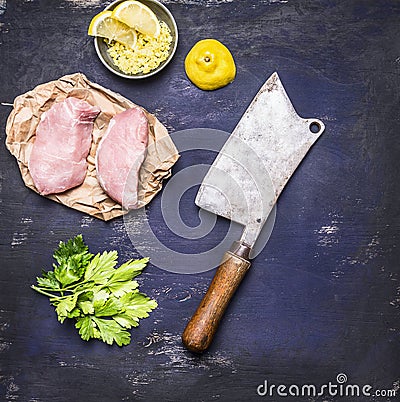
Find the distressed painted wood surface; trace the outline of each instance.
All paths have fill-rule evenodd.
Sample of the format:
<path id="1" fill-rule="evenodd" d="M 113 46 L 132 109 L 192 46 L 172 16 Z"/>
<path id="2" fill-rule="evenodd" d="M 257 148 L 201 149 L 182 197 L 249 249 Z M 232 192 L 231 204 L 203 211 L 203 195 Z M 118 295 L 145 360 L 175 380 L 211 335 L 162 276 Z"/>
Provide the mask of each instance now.
<path id="1" fill-rule="evenodd" d="M 400 307 L 399 260 L 399 197 L 400 5 L 399 1 L 280 0 L 241 1 L 223 0 L 169 0 L 164 2 L 175 16 L 181 37 L 174 61 L 160 74 L 145 81 L 131 82 L 112 75 L 97 59 L 92 39 L 85 35 L 89 21 L 109 2 L 97 0 L 1 0 L 0 5 L 0 139 L 0 401 L 223 401 L 258 400 L 257 387 L 261 384 L 326 384 L 344 372 L 350 384 L 371 384 L 374 390 L 400 389 L 399 311 Z M 121 218 L 105 223 L 42 198 L 23 185 L 15 160 L 5 148 L 5 124 L 14 98 L 40 84 L 80 70 L 87 78 L 122 94 L 156 114 L 171 132 L 198 127 L 208 127 L 231 132 L 265 79 L 277 70 L 299 115 L 320 117 L 327 129 L 291 179 L 278 202 L 276 223 L 269 243 L 255 260 L 230 306 L 208 353 L 198 357 L 183 349 L 180 336 L 211 281 L 214 271 L 191 275 L 174 274 L 150 265 L 140 280 L 144 291 L 158 300 L 159 308 L 134 331 L 132 344 L 121 349 L 96 342 L 84 343 L 70 324 L 60 325 L 46 299 L 29 289 L 42 268 L 51 267 L 51 253 L 58 243 L 82 232 L 92 251 L 116 248 L 123 259 L 138 257 Z M 184 57 L 195 42 L 206 37 L 218 38 L 231 49 L 237 64 L 237 77 L 231 85 L 214 92 L 202 92 L 189 83 L 183 70 Z M 172 248 L 195 252 L 206 243 L 184 241 L 168 234 L 160 212 L 160 197 L 155 198 L 147 211 L 161 239 Z M 182 156 L 173 173 L 193 164 L 211 163 L 216 154 L 193 150 Z M 181 215 L 191 224 L 196 224 L 198 217 L 193 188 L 181 201 Z M 274 396 L 269 401 L 348 401 L 337 396 L 314 397 Z M 211 244 L 224 234 L 226 224 L 220 220 L 207 241 Z M 364 397 L 360 401 L 396 401 L 396 397 Z"/>

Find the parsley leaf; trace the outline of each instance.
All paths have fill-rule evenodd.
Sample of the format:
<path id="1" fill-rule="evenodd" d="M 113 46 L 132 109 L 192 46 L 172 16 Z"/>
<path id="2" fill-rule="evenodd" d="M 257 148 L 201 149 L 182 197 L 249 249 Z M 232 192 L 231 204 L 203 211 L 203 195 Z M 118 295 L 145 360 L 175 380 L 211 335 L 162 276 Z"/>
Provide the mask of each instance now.
<path id="1" fill-rule="evenodd" d="M 88 247 L 84 243 L 82 235 L 79 235 L 74 238 L 69 240 L 64 244 L 61 240 L 58 247 L 55 251 L 53 255 L 55 259 L 60 265 L 64 262 L 70 257 L 74 256 L 79 255 L 85 256 L 85 259 L 90 260 L 92 255 L 88 252 Z"/>
<path id="2" fill-rule="evenodd" d="M 119 312 L 123 310 L 123 306 L 121 302 L 117 299 L 115 297 L 111 297 L 113 298 L 109 298 L 105 303 L 103 300 L 99 300 L 95 302 L 94 303 L 94 310 L 95 314 L 97 317 L 112 316 L 119 313 Z"/>
<path id="3" fill-rule="evenodd" d="M 130 281 L 128 282 L 119 282 L 111 283 L 107 284 L 107 287 L 110 292 L 116 297 L 120 297 L 127 293 L 128 293 L 136 289 L 139 285 L 137 281 Z"/>
<path id="4" fill-rule="evenodd" d="M 148 313 L 157 307 L 157 302 L 154 300 L 152 300 L 144 294 L 137 291 L 129 293 L 123 295 L 120 299 L 121 303 L 125 306 L 125 313 L 132 318 L 146 318 L 150 315 Z"/>
<path id="5" fill-rule="evenodd" d="M 79 302 L 78 305 L 79 309 L 81 310 L 83 314 L 93 314 L 95 310 L 94 311 L 94 306 L 92 302 L 90 301 L 81 301 L 83 302 Z"/>
<path id="6" fill-rule="evenodd" d="M 109 252 L 106 251 L 101 254 L 97 254 L 90 262 L 85 272 L 84 278 L 88 281 L 95 281 L 102 284 L 106 282 L 107 280 L 115 271 L 114 267 L 116 266 L 118 257 L 117 251 L 113 251 Z"/>
<path id="7" fill-rule="evenodd" d="M 87 341 L 92 338 L 96 338 L 95 333 L 95 324 L 92 320 L 90 316 L 85 316 L 81 318 L 78 318 L 75 327 L 78 329 L 82 339 L 86 341 Z"/>
<path id="8" fill-rule="evenodd" d="M 144 267 L 145 267 L 149 260 L 148 257 L 140 260 L 130 260 L 120 266 L 118 270 L 114 270 L 113 274 L 108 280 L 105 284 L 110 292 L 114 294 L 115 297 L 120 297 L 127 293 L 131 292 L 139 286 L 137 282 L 132 280 L 135 277 L 140 274 Z"/>
<path id="9" fill-rule="evenodd" d="M 58 247 L 52 255 L 59 265 L 57 267 L 54 263 L 54 276 L 50 274 L 53 277 L 63 286 L 65 286 L 75 282 L 81 278 L 92 256 L 88 251 L 88 247 L 84 244 L 82 235 L 79 235 L 65 243 L 60 242 Z"/>
<path id="10" fill-rule="evenodd" d="M 77 301 L 77 297 L 76 295 L 72 295 L 59 300 L 58 300 L 52 303 L 56 306 L 56 311 L 58 316 L 58 320 L 62 323 L 67 318 L 69 313 L 75 308 Z"/>
<path id="11" fill-rule="evenodd" d="M 53 271 L 42 271 L 42 276 L 37 278 L 37 285 L 30 286 L 36 291 L 49 297 L 50 302 L 55 308 L 58 320 L 62 323 L 68 318 L 76 321 L 75 326 L 83 340 L 98 339 L 110 345 L 116 343 L 119 347 L 130 343 L 131 335 L 128 329 L 139 326 L 139 320 L 148 317 L 150 312 L 157 307 L 157 303 L 138 290 L 139 284 L 134 278 L 140 274 L 150 259 L 130 260 L 118 267 L 118 251 L 107 251 L 94 255 L 90 254 L 81 234 L 64 243 L 60 242 L 53 256 L 57 263 L 53 265 Z"/>
<path id="12" fill-rule="evenodd" d="M 37 277 L 37 281 L 40 286 L 44 288 L 52 289 L 57 290 L 61 287 L 58 281 L 55 277 L 54 272 L 52 271 L 47 272 L 43 270 L 42 273 L 42 277 Z"/>
<path id="13" fill-rule="evenodd" d="M 93 320 L 96 324 L 99 330 L 102 341 L 110 345 L 115 341 L 119 347 L 130 343 L 131 337 L 130 333 L 118 324 L 116 321 L 94 317 L 93 316 Z"/>
<path id="14" fill-rule="evenodd" d="M 124 313 L 120 313 L 112 317 L 115 321 L 123 327 L 129 329 L 132 327 L 137 327 L 139 324 L 139 318 L 135 317 L 132 317 L 128 314 Z"/>

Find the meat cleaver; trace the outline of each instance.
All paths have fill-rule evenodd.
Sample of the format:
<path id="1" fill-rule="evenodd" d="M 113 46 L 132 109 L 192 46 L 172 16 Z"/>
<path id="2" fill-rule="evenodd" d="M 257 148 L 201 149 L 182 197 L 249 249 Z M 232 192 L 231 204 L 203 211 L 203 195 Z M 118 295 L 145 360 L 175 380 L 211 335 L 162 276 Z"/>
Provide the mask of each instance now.
<path id="1" fill-rule="evenodd" d="M 230 250 L 225 253 L 206 294 L 183 332 L 182 339 L 186 348 L 193 352 L 202 353 L 209 347 L 223 315 L 232 297 L 251 265 L 250 260 L 252 249 L 268 216 L 287 182 L 311 147 L 326 128 L 319 119 L 304 119 L 297 114 L 276 71 L 268 78 L 255 97 L 209 169 L 198 191 L 195 202 L 199 207 L 240 224 L 244 227 L 241 238 L 234 242 Z"/>

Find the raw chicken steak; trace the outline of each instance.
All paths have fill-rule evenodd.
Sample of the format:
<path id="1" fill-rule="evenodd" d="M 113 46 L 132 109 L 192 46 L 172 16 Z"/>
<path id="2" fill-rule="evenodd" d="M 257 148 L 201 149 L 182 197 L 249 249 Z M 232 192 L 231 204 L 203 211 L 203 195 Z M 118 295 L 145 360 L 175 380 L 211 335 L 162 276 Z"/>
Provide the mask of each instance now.
<path id="1" fill-rule="evenodd" d="M 69 97 L 63 101 L 55 104 L 47 111 L 42 114 L 36 133 L 36 137 L 28 163 L 28 167 L 34 183 L 39 193 L 45 195 L 62 192 L 79 185 L 84 181 L 87 170 L 87 163 L 86 159 L 90 150 L 92 139 L 93 121 L 100 112 L 98 108 L 91 105 L 85 101 L 73 97 Z"/>
<path id="2" fill-rule="evenodd" d="M 117 202 L 128 209 L 132 209 L 139 208 L 138 199 L 139 170 L 144 160 L 148 141 L 149 127 L 147 118 L 143 110 L 138 107 L 134 107 L 114 116 L 111 120 L 107 130 L 99 144 L 96 156 L 96 164 L 97 176 L 101 186 L 108 195 Z"/>

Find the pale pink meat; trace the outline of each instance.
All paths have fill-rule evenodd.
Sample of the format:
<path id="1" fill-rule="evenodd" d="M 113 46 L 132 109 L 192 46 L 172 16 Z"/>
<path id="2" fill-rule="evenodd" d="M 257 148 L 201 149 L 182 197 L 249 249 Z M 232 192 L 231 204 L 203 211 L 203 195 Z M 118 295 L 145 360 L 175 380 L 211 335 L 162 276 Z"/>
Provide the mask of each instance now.
<path id="1" fill-rule="evenodd" d="M 34 183 L 39 193 L 45 195 L 63 192 L 79 185 L 84 181 L 87 170 L 87 163 L 86 159 L 90 150 L 92 139 L 93 124 L 94 120 L 100 112 L 99 108 L 92 106 L 87 102 L 70 96 L 64 101 L 54 104 L 49 110 L 42 114 L 40 122 L 37 128 L 35 140 L 28 163 L 28 167 Z"/>
<path id="2" fill-rule="evenodd" d="M 128 209 L 134 209 L 139 207 L 138 198 L 139 170 L 145 158 L 149 132 L 149 126 L 147 118 L 143 110 L 138 107 L 134 107 L 116 115 L 111 120 L 107 130 L 99 144 L 96 156 L 96 164 L 97 176 L 100 184 L 106 193 L 114 200 Z"/>

